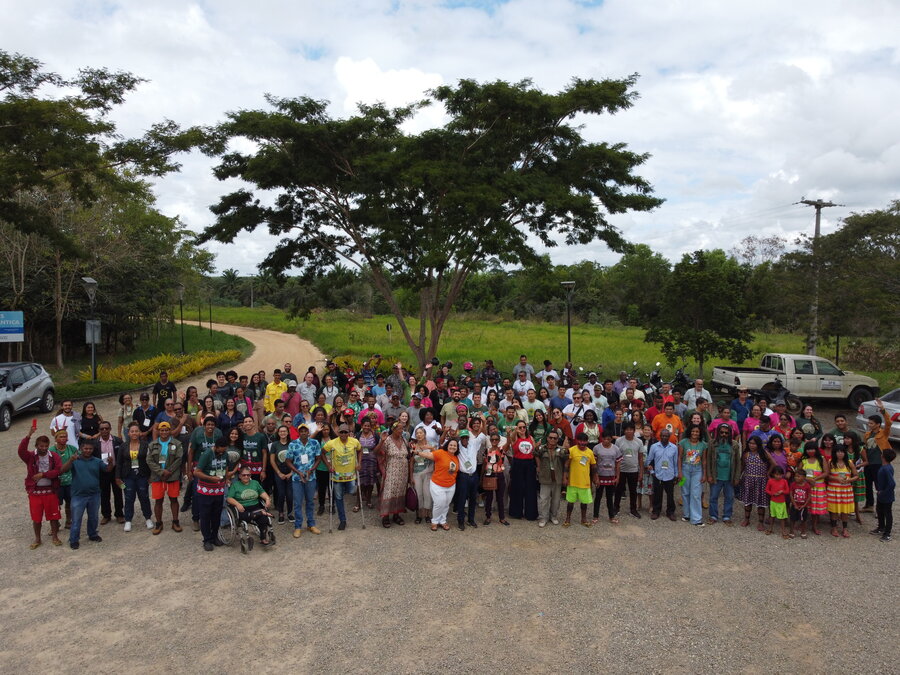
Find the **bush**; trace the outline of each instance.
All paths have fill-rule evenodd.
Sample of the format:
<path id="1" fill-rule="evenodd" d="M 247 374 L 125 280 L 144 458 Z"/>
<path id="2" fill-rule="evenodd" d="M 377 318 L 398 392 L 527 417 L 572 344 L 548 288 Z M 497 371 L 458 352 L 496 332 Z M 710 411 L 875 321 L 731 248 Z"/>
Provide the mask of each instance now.
<path id="1" fill-rule="evenodd" d="M 900 370 L 900 348 L 897 344 L 884 341 L 853 340 L 849 343 L 842 356 L 844 362 L 854 368 L 871 371 Z"/>
<path id="2" fill-rule="evenodd" d="M 185 355 L 162 354 L 155 357 L 113 367 L 97 366 L 97 382 L 116 382 L 139 386 L 149 384 L 156 381 L 160 371 L 167 371 L 171 380 L 178 381 L 208 369 L 219 364 L 238 360 L 242 354 L 238 349 L 219 351 L 200 351 Z M 89 367 L 77 374 L 77 381 L 90 383 L 92 371 Z"/>

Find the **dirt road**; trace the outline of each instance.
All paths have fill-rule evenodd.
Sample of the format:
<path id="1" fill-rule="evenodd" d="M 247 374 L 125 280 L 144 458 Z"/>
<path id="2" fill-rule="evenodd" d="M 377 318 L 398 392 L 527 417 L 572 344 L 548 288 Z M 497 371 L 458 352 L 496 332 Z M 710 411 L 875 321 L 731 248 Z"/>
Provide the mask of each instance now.
<path id="1" fill-rule="evenodd" d="M 14 450 L 31 417 L 0 436 L 0 525 L 4 534 L 0 557 L 0 622 L 6 628 L 0 650 L 2 672 L 426 672 L 723 672 L 727 671 L 896 672 L 897 548 L 865 534 L 874 521 L 866 514 L 863 528 L 853 524 L 851 540 L 825 536 L 789 541 L 746 528 L 719 525 L 698 529 L 685 523 L 624 517 L 618 527 L 601 520 L 595 528 L 547 526 L 526 522 L 433 533 L 412 523 L 383 530 L 374 514 L 349 514 L 349 529 L 329 535 L 327 516 L 318 523 L 327 534 L 290 537 L 290 525 L 278 526 L 279 545 L 242 556 L 237 547 L 203 552 L 199 532 L 166 530 L 158 537 L 139 527 L 127 534 L 115 522 L 101 527 L 102 543 L 83 542 L 80 551 L 46 545 L 30 552 L 30 526 L 22 481 L 25 471 Z M 238 371 L 270 370 L 290 359 L 299 373 L 320 354 L 294 336 L 240 328 L 258 347 Z"/>

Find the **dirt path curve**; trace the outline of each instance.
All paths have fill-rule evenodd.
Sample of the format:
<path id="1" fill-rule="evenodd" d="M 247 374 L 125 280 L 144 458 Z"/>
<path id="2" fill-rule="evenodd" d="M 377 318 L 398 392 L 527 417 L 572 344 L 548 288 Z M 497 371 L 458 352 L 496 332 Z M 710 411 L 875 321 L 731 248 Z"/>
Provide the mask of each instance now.
<path id="1" fill-rule="evenodd" d="M 265 370 L 270 379 L 273 368 L 280 368 L 287 362 L 291 363 L 294 371 L 300 378 L 310 365 L 315 365 L 321 374 L 324 366 L 324 357 L 312 343 L 295 335 L 276 331 L 213 323 L 213 330 L 241 336 L 254 344 L 254 350 L 248 358 L 232 367 L 240 374 L 250 375 L 260 370 Z M 49 414 L 24 414 L 14 418 L 11 428 L 0 437 L 0 445 L 9 450 L 15 459 L 15 444 L 27 433 L 33 418 L 38 418 L 38 431 L 48 433 L 50 423 L 56 412 Z M 101 397 L 96 402 L 99 413 L 105 419 L 113 421 L 114 429 L 119 409 L 117 397 Z M 191 385 L 197 386 L 202 396 L 206 391 L 206 381 L 216 372 L 217 368 L 176 383 L 178 390 L 182 391 Z M 80 404 L 75 405 L 80 411 Z"/>

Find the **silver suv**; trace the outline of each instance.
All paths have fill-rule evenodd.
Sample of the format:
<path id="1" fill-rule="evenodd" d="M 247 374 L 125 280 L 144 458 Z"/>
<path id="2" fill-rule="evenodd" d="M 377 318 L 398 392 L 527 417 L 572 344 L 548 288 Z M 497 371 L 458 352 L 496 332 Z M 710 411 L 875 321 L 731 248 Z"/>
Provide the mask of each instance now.
<path id="1" fill-rule="evenodd" d="M 36 407 L 45 414 L 52 411 L 55 403 L 54 394 L 55 388 L 50 375 L 40 364 L 27 362 L 14 362 L 12 363 L 0 363 L 0 431 L 6 431 L 10 427 L 13 415 L 30 408 Z"/>

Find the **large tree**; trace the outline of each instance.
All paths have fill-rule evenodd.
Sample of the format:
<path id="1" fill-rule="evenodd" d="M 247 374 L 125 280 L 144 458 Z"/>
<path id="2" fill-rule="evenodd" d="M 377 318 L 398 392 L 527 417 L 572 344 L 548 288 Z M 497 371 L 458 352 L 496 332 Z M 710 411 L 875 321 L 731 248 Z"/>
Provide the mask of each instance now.
<path id="1" fill-rule="evenodd" d="M 599 240 L 617 251 L 627 244 L 607 219 L 610 214 L 652 209 L 660 203 L 648 182 L 633 173 L 648 157 L 628 150 L 623 143 L 587 142 L 580 131 L 587 115 L 614 114 L 633 105 L 635 76 L 619 80 L 576 80 L 557 94 L 547 94 L 528 81 L 480 83 L 470 80 L 434 89 L 418 104 L 391 109 L 381 105 L 360 105 L 357 114 L 339 120 L 329 115 L 327 102 L 304 97 L 292 99 L 266 97 L 272 109 L 235 111 L 218 129 L 223 155 L 215 174 L 219 179 L 240 178 L 255 187 L 256 192 L 244 188 L 225 196 L 212 209 L 218 220 L 206 230 L 201 240 L 232 241 L 239 232 L 264 225 L 282 240 L 264 263 L 277 270 L 296 267 L 308 275 L 320 274 L 339 260 L 368 270 L 421 367 L 436 354 L 444 323 L 468 275 L 489 259 L 512 265 L 535 257 L 535 246 L 583 246 Z M 443 126 L 412 134 L 402 128 L 423 105 L 442 105 L 448 120 Z M 413 288 L 420 295 L 418 326 L 407 322 L 394 291 Z M 228 139 L 244 139 L 252 143 L 254 152 L 224 151 Z"/>
<path id="2" fill-rule="evenodd" d="M 204 137 L 198 128 L 182 130 L 172 121 L 163 121 L 154 125 L 140 138 L 122 138 L 109 115 L 142 80 L 132 74 L 104 69 L 81 69 L 75 77 L 66 79 L 55 73 L 46 71 L 37 59 L 0 50 L 0 219 L 24 233 L 39 233 L 65 246 L 70 254 L 75 251 L 74 242 L 63 237 L 47 212 L 20 198 L 21 194 L 36 190 L 48 192 L 64 189 L 74 203 L 88 206 L 99 199 L 105 186 L 123 190 L 135 185 L 120 168 L 131 174 L 158 176 L 178 169 L 172 156 L 195 145 Z"/>
<path id="3" fill-rule="evenodd" d="M 751 357 L 752 353 L 748 346 L 751 340 L 749 303 L 746 294 L 747 270 L 719 249 L 710 251 L 699 250 L 683 256 L 661 289 L 659 314 L 651 320 L 644 341 L 660 343 L 663 353 L 670 365 L 674 365 L 676 359 L 690 357 L 696 360 L 702 378 L 706 361 L 712 356 L 718 356 L 740 362 Z"/>

